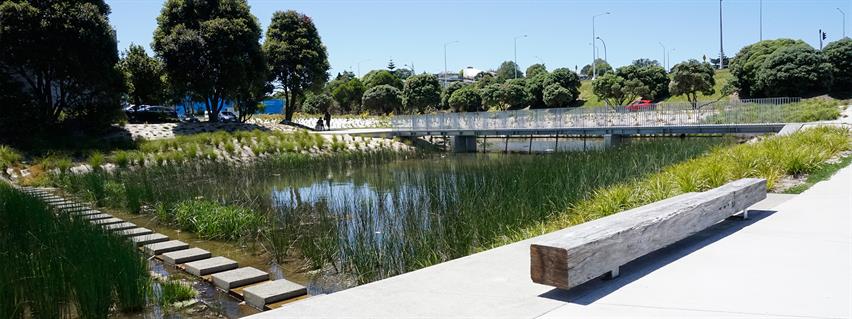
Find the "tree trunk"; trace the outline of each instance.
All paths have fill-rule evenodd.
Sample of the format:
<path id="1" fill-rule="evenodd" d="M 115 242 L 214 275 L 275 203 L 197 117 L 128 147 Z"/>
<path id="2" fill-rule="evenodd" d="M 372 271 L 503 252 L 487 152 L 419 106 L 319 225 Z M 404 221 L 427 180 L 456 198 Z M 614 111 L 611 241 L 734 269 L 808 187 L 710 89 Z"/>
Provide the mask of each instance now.
<path id="1" fill-rule="evenodd" d="M 288 90 L 286 95 L 287 97 L 285 112 L 285 121 L 290 122 L 292 122 L 292 118 L 296 108 L 297 102 L 295 96 L 295 92 L 289 91 Z"/>

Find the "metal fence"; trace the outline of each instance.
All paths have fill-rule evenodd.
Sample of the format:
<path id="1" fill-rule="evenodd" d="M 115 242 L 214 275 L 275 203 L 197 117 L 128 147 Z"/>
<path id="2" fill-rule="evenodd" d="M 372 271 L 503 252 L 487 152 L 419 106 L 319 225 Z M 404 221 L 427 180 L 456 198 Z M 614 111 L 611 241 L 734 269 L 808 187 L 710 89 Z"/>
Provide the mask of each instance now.
<path id="1" fill-rule="evenodd" d="M 651 126 L 674 126 L 710 124 L 785 123 L 791 105 L 800 102 L 800 98 L 782 98 L 748 99 L 739 100 L 699 102 L 694 106 L 688 102 L 659 103 L 646 106 L 590 107 L 486 112 L 443 113 L 421 115 L 402 115 L 393 117 L 391 121 L 394 130 L 459 130 L 541 129 L 558 128 L 598 127 Z"/>

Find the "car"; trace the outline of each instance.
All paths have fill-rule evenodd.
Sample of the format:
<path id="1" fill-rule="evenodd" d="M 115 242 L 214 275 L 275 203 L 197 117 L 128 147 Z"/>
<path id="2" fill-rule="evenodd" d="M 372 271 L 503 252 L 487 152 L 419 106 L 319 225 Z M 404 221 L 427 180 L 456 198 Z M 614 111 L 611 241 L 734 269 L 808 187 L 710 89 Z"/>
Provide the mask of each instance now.
<path id="1" fill-rule="evenodd" d="M 127 118 L 130 123 L 171 123 L 178 122 L 179 119 L 176 111 L 172 108 L 161 106 L 140 105 L 135 111 L 131 109 L 126 111 Z"/>
<path id="2" fill-rule="evenodd" d="M 200 121 L 197 117 L 190 115 L 182 118 L 181 121 L 183 123 L 200 123 Z"/>
<path id="3" fill-rule="evenodd" d="M 656 108 L 656 104 L 651 100 L 637 100 L 639 101 L 635 101 L 627 106 L 626 105 L 627 110 L 632 111 L 630 112 L 642 111 L 655 110 Z"/>
<path id="4" fill-rule="evenodd" d="M 238 118 L 236 114 L 232 112 L 228 111 L 224 111 L 219 114 L 219 121 L 227 123 L 228 122 L 237 122 Z"/>

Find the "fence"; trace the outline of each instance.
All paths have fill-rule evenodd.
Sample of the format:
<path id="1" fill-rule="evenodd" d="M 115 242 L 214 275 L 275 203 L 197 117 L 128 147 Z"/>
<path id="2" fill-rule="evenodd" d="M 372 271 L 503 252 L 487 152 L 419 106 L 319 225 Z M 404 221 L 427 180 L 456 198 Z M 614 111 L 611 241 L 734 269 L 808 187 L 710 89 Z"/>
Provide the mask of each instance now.
<path id="1" fill-rule="evenodd" d="M 444 113 L 422 115 L 405 115 L 395 116 L 391 121 L 394 130 L 486 130 L 513 129 L 538 129 L 584 127 L 664 126 L 674 126 L 712 124 L 784 123 L 790 106 L 800 102 L 800 98 L 779 98 L 751 99 L 724 101 L 699 102 L 694 106 L 688 102 L 661 103 L 648 105 L 635 105 L 631 106 L 568 108 L 487 112 Z"/>

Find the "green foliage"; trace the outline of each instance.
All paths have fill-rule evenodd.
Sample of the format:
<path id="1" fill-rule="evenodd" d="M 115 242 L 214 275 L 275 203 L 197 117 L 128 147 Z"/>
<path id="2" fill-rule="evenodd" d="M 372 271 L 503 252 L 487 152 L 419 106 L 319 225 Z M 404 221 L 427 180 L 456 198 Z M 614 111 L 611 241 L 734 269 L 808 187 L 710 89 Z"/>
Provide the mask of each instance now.
<path id="1" fill-rule="evenodd" d="M 710 95 L 714 93 L 715 80 L 714 77 L 714 71 L 712 67 L 709 63 L 702 63 L 696 60 L 692 59 L 678 64 L 672 68 L 672 78 L 669 84 L 669 89 L 672 95 L 686 95 L 694 110 L 699 107 L 697 103 L 699 93 L 706 95 Z"/>
<path id="2" fill-rule="evenodd" d="M 847 37 L 836 41 L 832 42 L 825 46 L 822 52 L 826 59 L 833 67 L 832 71 L 833 83 L 833 92 L 842 93 L 848 93 L 852 92 L 852 39 Z"/>
<path id="3" fill-rule="evenodd" d="M 663 99 L 669 95 L 669 78 L 664 68 L 656 65 L 638 66 L 633 64 L 616 69 L 616 73 L 628 80 L 637 80 L 648 88 L 648 92 L 642 96 L 642 98 L 652 100 L 659 100 Z M 648 62 L 644 62 L 638 61 L 642 63 L 650 63 Z"/>
<path id="4" fill-rule="evenodd" d="M 267 59 L 272 77 L 279 82 L 284 91 L 286 101 L 285 120 L 291 121 L 294 114 L 304 93 L 321 89 L 328 79 L 329 64 L 326 49 L 311 18 L 303 14 L 291 10 L 289 11 L 278 11 L 274 13 L 263 44 L 263 51 Z"/>
<path id="5" fill-rule="evenodd" d="M 776 39 L 774 40 L 765 40 L 743 47 L 735 56 L 729 65 L 730 71 L 734 78 L 732 84 L 736 87 L 741 98 L 761 97 L 766 96 L 766 88 L 758 80 L 759 74 L 763 71 L 764 63 L 770 55 L 779 49 L 785 48 L 798 47 L 811 48 L 808 44 L 801 40 L 783 39 Z"/>
<path id="6" fill-rule="evenodd" d="M 316 114 L 323 114 L 332 110 L 335 106 L 335 101 L 331 95 L 327 93 L 314 94 L 308 93 L 302 105 L 302 110 L 307 113 Z"/>
<path id="7" fill-rule="evenodd" d="M 441 87 L 437 77 L 431 74 L 423 74 L 410 77 L 405 81 L 402 93 L 403 103 L 407 112 L 412 113 L 420 112 L 421 113 L 431 110 L 437 109 L 441 101 Z"/>
<path id="8" fill-rule="evenodd" d="M 387 85 L 391 86 L 400 90 L 403 89 L 403 81 L 388 70 L 373 70 L 364 75 L 363 80 L 366 89 L 370 89 L 377 86 L 382 85 Z"/>
<path id="9" fill-rule="evenodd" d="M 5 145 L 0 145 L 0 175 L 5 174 L 6 167 L 11 167 L 15 165 L 21 161 L 23 157 L 19 152 L 12 148 Z"/>
<path id="10" fill-rule="evenodd" d="M 493 83 L 488 85 L 484 86 L 479 89 L 479 93 L 481 98 L 482 104 L 482 108 L 488 110 L 505 110 L 505 106 L 501 101 L 501 84 L 497 83 Z"/>
<path id="11" fill-rule="evenodd" d="M 500 102 L 503 106 L 503 108 L 510 109 L 520 109 L 528 106 L 532 103 L 534 98 L 526 88 L 526 81 L 523 79 L 512 79 L 500 84 L 499 96 Z"/>
<path id="12" fill-rule="evenodd" d="M 361 80 L 353 76 L 351 77 L 339 77 L 329 83 L 328 90 L 336 102 L 342 113 L 352 113 L 360 111 L 360 105 L 363 95 L 366 90 L 365 86 Z"/>
<path id="13" fill-rule="evenodd" d="M 103 1 L 91 0 L 74 1 L 0 1 L 0 92 L 0 130 L 18 134 L 15 138 L 24 139 L 59 128 L 63 122 L 76 122 L 81 128 L 91 131 L 98 131 L 121 119 L 120 97 L 124 90 L 122 76 L 115 64 L 119 61 L 114 31 L 108 20 L 109 8 Z"/>
<path id="14" fill-rule="evenodd" d="M 641 58 L 632 61 L 631 65 L 641 68 L 646 67 L 662 67 L 659 61 L 646 58 Z"/>
<path id="15" fill-rule="evenodd" d="M 519 79 L 524 77 L 523 73 L 515 62 L 511 61 L 504 61 L 499 67 L 496 72 L 497 81 L 502 82 L 512 79 Z"/>
<path id="16" fill-rule="evenodd" d="M 529 93 L 532 98 L 531 107 L 541 107 L 545 106 L 543 99 L 543 92 L 546 85 L 545 84 L 551 75 L 546 72 L 533 72 L 534 76 L 526 78 L 524 82 L 526 89 Z"/>
<path id="17" fill-rule="evenodd" d="M 767 56 L 757 74 L 757 86 L 762 88 L 763 96 L 771 97 L 786 96 L 810 96 L 824 94 L 831 86 L 832 67 L 821 53 L 808 46 L 799 45 L 782 48 L 776 50 Z"/>
<path id="18" fill-rule="evenodd" d="M 171 211 L 166 215 L 169 219 L 163 222 L 172 223 L 184 230 L 192 232 L 203 238 L 225 240 L 237 240 L 243 238 L 251 238 L 265 221 L 263 217 L 247 209 L 234 206 L 224 206 L 215 202 L 200 200 L 190 200 L 177 203 Z"/>
<path id="19" fill-rule="evenodd" d="M 453 92 L 453 93 L 449 100 L 450 107 L 456 112 L 475 112 L 480 110 L 482 103 L 478 90 L 473 86 L 469 85 Z"/>
<path id="20" fill-rule="evenodd" d="M 455 91 L 469 85 L 469 84 L 462 82 L 454 82 L 447 84 L 441 95 L 441 105 L 443 109 L 450 109 L 449 103 L 449 99 Z"/>
<path id="21" fill-rule="evenodd" d="M 103 164 L 104 164 L 106 160 L 104 154 L 100 152 L 94 152 L 88 157 L 87 161 L 90 166 L 94 169 L 96 170 L 100 169 Z"/>
<path id="22" fill-rule="evenodd" d="M 593 93 L 600 99 L 606 102 L 608 106 L 614 107 L 624 105 L 648 93 L 651 90 L 638 79 L 626 79 L 621 75 L 614 73 L 607 73 L 597 77 L 592 83 Z"/>
<path id="23" fill-rule="evenodd" d="M 542 73 L 547 74 L 548 72 L 545 65 L 543 64 L 538 63 L 536 64 L 531 65 L 527 68 L 525 73 L 527 78 L 531 78 L 537 75 Z"/>
<path id="24" fill-rule="evenodd" d="M 576 96 L 569 90 L 557 84 L 552 84 L 546 88 L 543 93 L 543 99 L 545 104 L 549 107 L 565 107 L 569 105 L 573 100 L 574 102 Z"/>
<path id="25" fill-rule="evenodd" d="M 375 114 L 381 114 L 398 113 L 402 108 L 402 94 L 400 90 L 393 86 L 389 85 L 378 85 L 367 90 L 364 94 L 362 100 L 362 106 L 365 110 Z"/>
<path id="26" fill-rule="evenodd" d="M 192 299 L 197 295 L 197 291 L 190 285 L 174 280 L 168 280 L 170 281 L 163 282 L 159 284 L 160 290 L 158 300 L 158 304 L 162 306 L 169 306 L 175 303 Z"/>
<path id="27" fill-rule="evenodd" d="M 594 70 L 598 77 L 604 74 L 608 73 L 613 72 L 613 68 L 606 61 L 602 59 L 595 59 L 595 70 Z M 593 78 L 592 77 L 592 71 L 593 73 L 592 65 L 588 64 L 583 66 L 580 73 L 584 75 L 589 79 Z"/>
<path id="28" fill-rule="evenodd" d="M 160 104 L 166 94 L 165 89 L 164 77 L 162 64 L 155 58 L 149 56 L 143 47 L 139 45 L 131 44 L 124 53 L 119 65 L 120 69 L 124 75 L 128 95 L 131 102 L 137 106 L 144 105 L 156 105 Z"/>
<path id="29" fill-rule="evenodd" d="M 797 185 L 785 190 L 784 193 L 791 194 L 800 194 L 817 183 L 828 179 L 841 169 L 846 167 L 852 164 L 852 156 L 847 155 L 835 162 L 823 164 L 818 168 L 809 173 L 804 183 Z"/>

